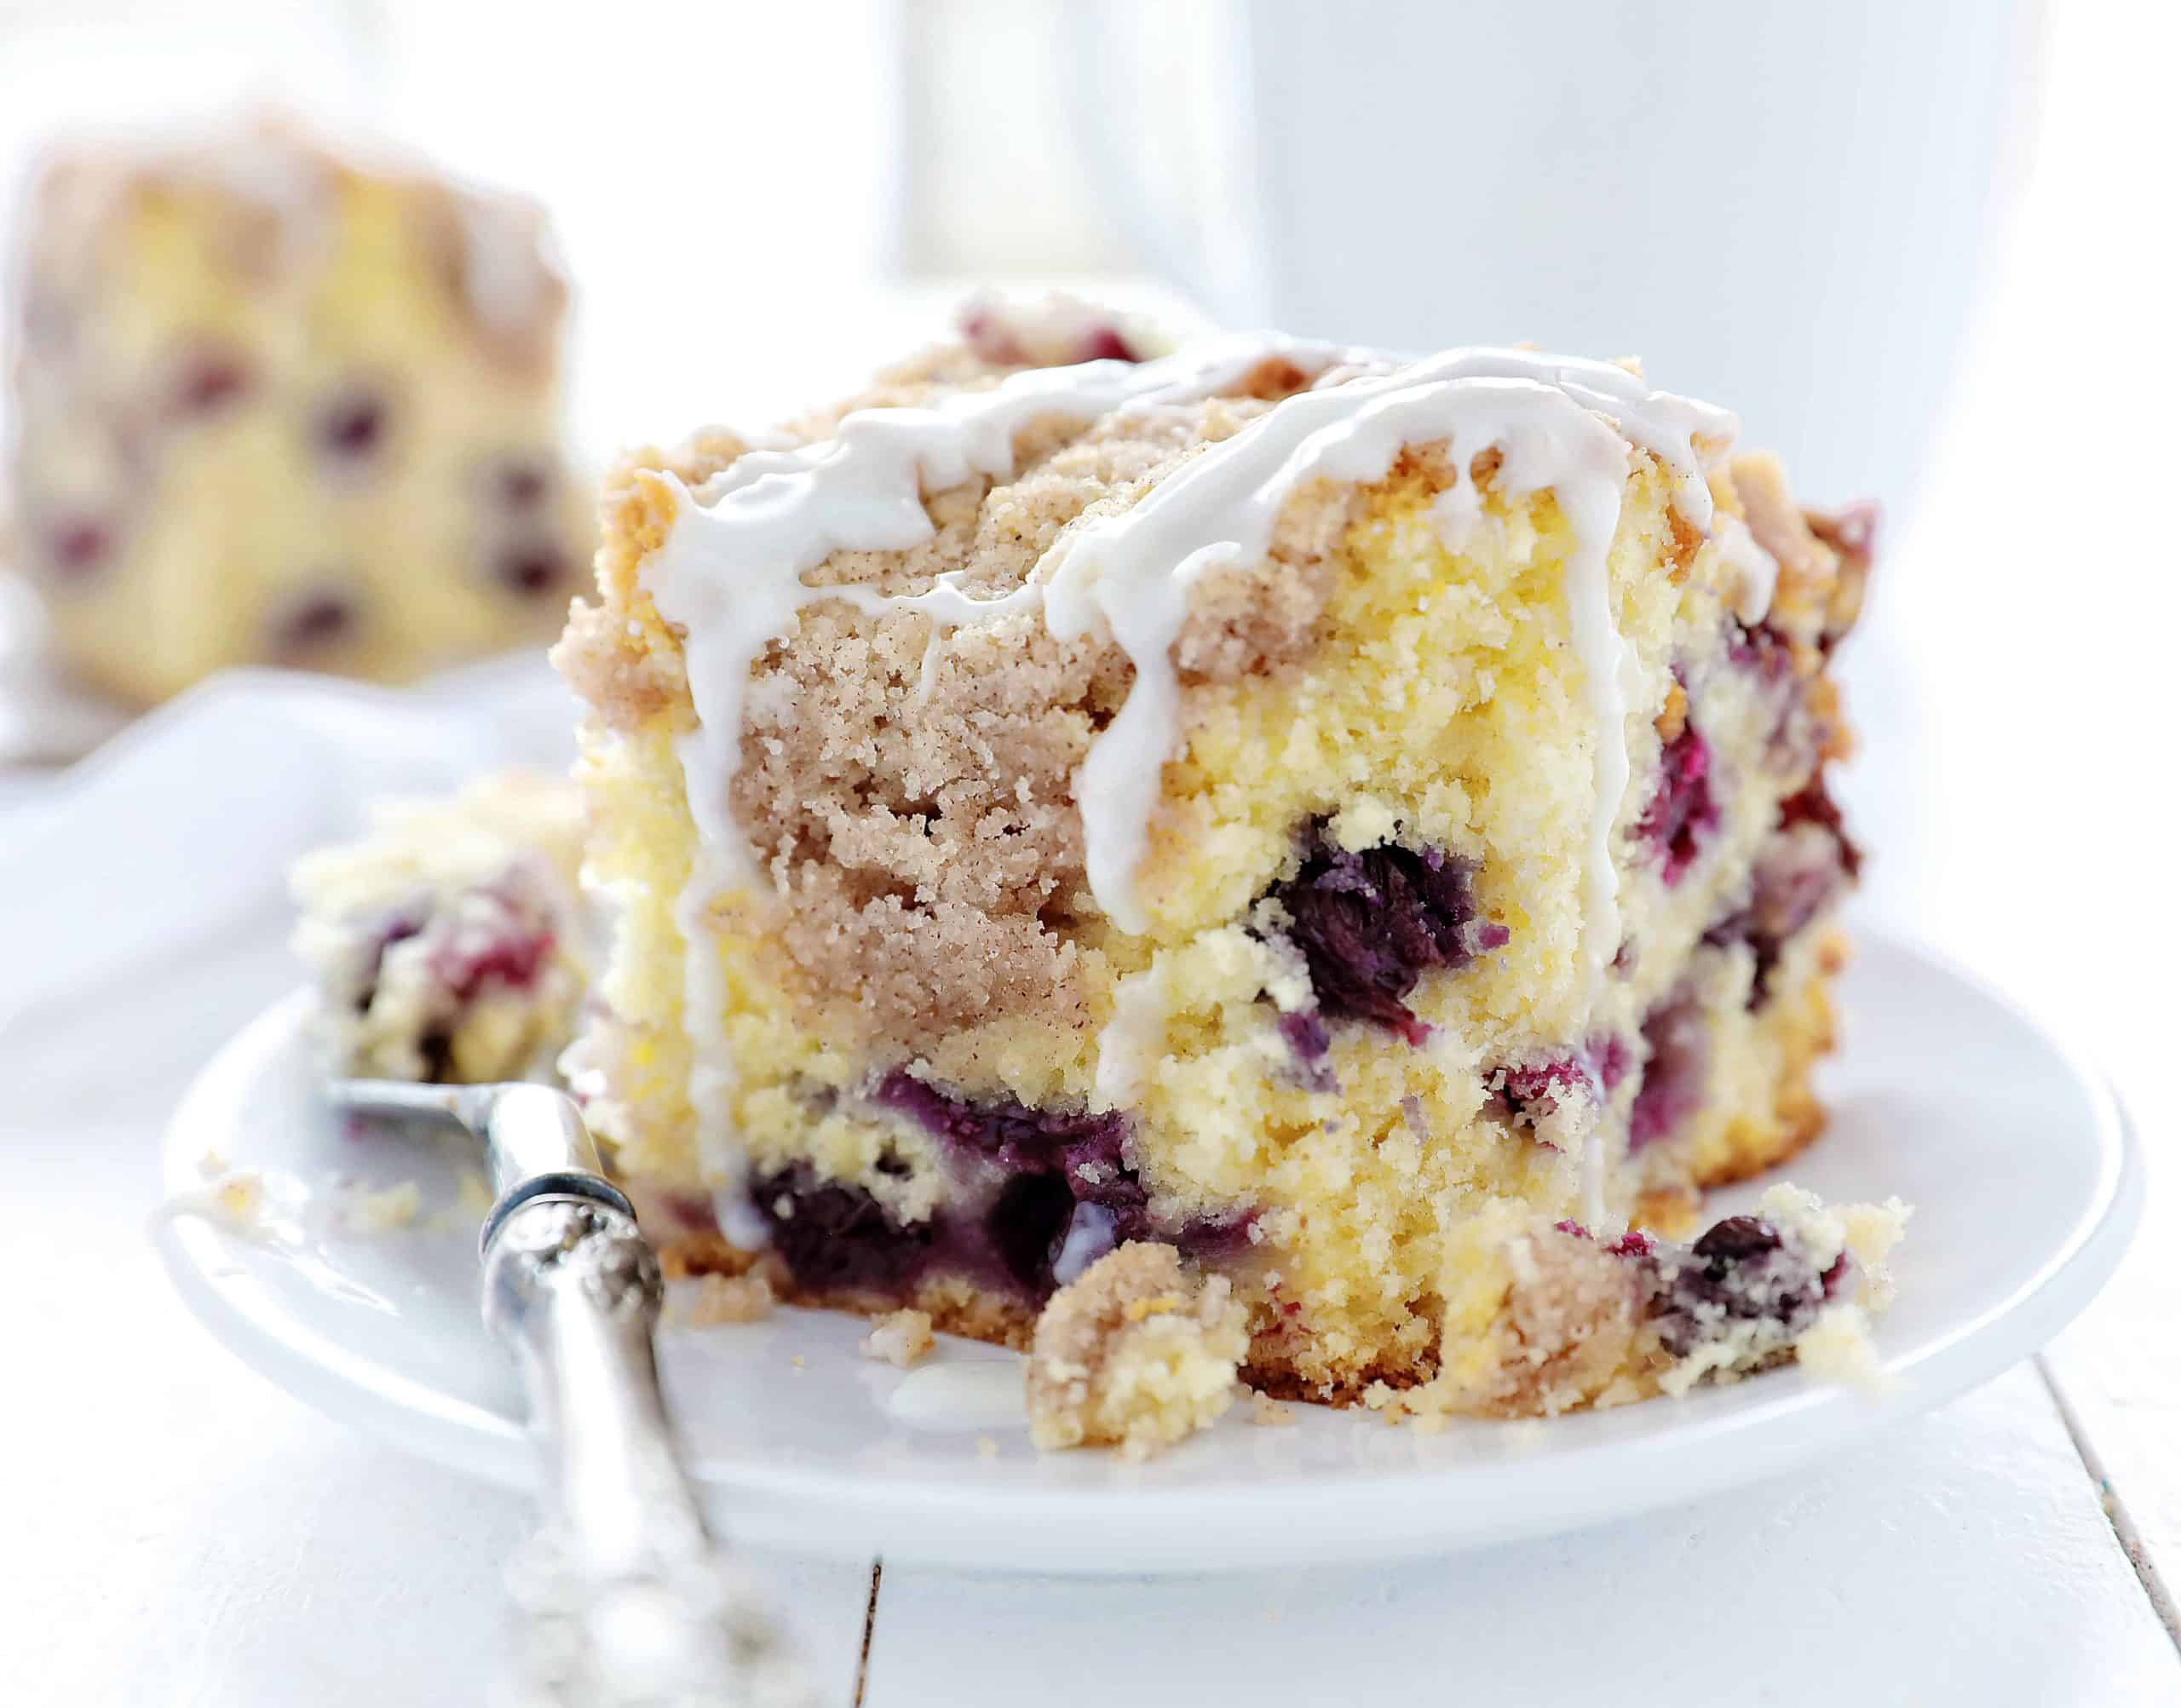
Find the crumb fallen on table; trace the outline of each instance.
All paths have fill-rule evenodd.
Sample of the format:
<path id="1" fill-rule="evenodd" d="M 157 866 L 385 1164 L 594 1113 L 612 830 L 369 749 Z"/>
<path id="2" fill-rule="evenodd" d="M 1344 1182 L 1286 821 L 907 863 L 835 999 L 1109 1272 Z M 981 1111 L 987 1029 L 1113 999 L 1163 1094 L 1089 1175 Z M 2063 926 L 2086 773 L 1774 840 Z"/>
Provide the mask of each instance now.
<path id="1" fill-rule="evenodd" d="M 998 1442 L 992 1435 L 981 1435 L 976 1441 L 976 1451 L 981 1458 L 988 1459 L 997 1458 L 999 1451 Z"/>
<path id="2" fill-rule="evenodd" d="M 906 1368 L 929 1353 L 935 1344 L 931 1316 L 923 1310 L 906 1307 L 883 1314 L 873 1320 L 872 1329 L 860 1344 L 866 1356 L 891 1364 L 897 1368 Z"/>

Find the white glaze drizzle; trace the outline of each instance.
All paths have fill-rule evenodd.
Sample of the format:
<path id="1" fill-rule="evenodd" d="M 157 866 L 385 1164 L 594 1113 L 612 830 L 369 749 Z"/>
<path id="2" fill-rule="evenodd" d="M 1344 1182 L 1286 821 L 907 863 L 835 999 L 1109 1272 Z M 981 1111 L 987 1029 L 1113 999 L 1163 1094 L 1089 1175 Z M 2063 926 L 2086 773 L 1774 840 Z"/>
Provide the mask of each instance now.
<path id="1" fill-rule="evenodd" d="M 1382 478 L 1405 444 L 1450 440 L 1459 492 L 1470 488 L 1469 460 L 1488 447 L 1502 451 L 1499 487 L 1511 497 L 1552 488 L 1578 541 L 1565 572 L 1570 636 L 1584 666 L 1585 703 L 1592 716 L 1597 783 L 1585 867 L 1585 958 L 1596 992 L 1618 946 L 1617 883 L 1610 839 L 1626 784 L 1625 653 L 1612 612 L 1605 563 L 1627 474 L 1626 443 L 1649 448 L 1674 478 L 1676 507 L 1694 526 L 1708 528 L 1712 508 L 1698 435 L 1731 439 L 1733 417 L 1686 400 L 1648 392 L 1636 377 L 1609 364 L 1568 361 L 1505 350 L 1458 350 L 1387 373 L 1299 395 L 1170 475 L 1133 507 L 1061 540 L 1041 566 L 1048 628 L 1062 639 L 1105 630 L 1130 655 L 1137 673 L 1127 702 L 1092 748 L 1077 782 L 1091 889 L 1102 908 L 1125 929 L 1141 933 L 1148 920 L 1131 882 L 1143 854 L 1164 761 L 1171 753 L 1178 687 L 1167 654 L 1186 613 L 1188 584 L 1213 562 L 1262 559 L 1286 499 L 1309 478 L 1363 481 Z"/>
<path id="2" fill-rule="evenodd" d="M 1013 472 L 1015 435 L 1043 416 L 1086 422 L 1118 409 L 1211 396 L 1276 354 L 1321 371 L 1344 353 L 1263 336 L 1230 341 L 1139 366 L 1114 361 L 1016 373 L 989 391 L 953 394 L 925 408 L 861 411 L 844 417 L 831 440 L 745 454 L 713 483 L 703 504 L 673 480 L 678 514 L 643 574 L 660 614 L 680 627 L 697 722 L 679 749 L 704 854 L 679 911 L 691 935 L 713 898 L 756 875 L 730 803 L 749 670 L 767 645 L 791 632 L 803 606 L 832 597 L 870 612 L 920 610 L 934 623 L 919 686 L 928 693 L 945 631 L 1041 607 L 1048 630 L 1059 639 L 1108 635 L 1131 658 L 1136 676 L 1120 712 L 1095 742 L 1075 782 L 1091 891 L 1120 929 L 1140 934 L 1149 920 L 1134 888 L 1165 763 L 1176 742 L 1180 687 L 1169 657 L 1196 579 L 1217 565 L 1262 560 L 1286 499 L 1308 479 L 1380 480 L 1404 445 L 1448 441 L 1461 496 L 1440 520 L 1464 530 L 1478 509 L 1467 463 L 1488 447 L 1500 451 L 1499 489 L 1511 497 L 1551 489 L 1574 537 L 1563 575 L 1568 621 L 1593 733 L 1595 786 L 1585 867 L 1582 953 L 1593 1008 L 1620 937 L 1612 837 L 1627 788 L 1628 652 L 1614 618 L 1608 563 L 1632 444 L 1652 454 L 1674 480 L 1674 506 L 1685 522 L 1708 532 L 1713 513 L 1705 467 L 1736 431 L 1729 412 L 1660 392 L 1616 365 L 1496 349 L 1465 349 L 1294 396 L 1169 475 L 1133 507 L 1065 536 L 1015 592 L 980 601 L 948 574 L 922 595 L 884 597 L 866 588 L 810 588 L 802 577 L 839 549 L 906 550 L 933 536 L 922 494 Z M 710 1158 L 729 1155 L 716 954 L 708 986 L 693 957 L 684 1012 L 708 1090 L 698 1107 Z M 1603 1161 L 1595 1132 L 1585 1158 L 1586 1216 L 1603 1218 Z"/>
<path id="3" fill-rule="evenodd" d="M 1776 585 L 1779 568 L 1777 561 L 1756 538 L 1741 519 L 1729 515 L 1715 519 L 1713 535 L 1724 562 L 1735 572 L 1735 579 L 1729 594 L 1729 606 L 1742 624 L 1752 625 L 1763 620 L 1769 611 Z"/>

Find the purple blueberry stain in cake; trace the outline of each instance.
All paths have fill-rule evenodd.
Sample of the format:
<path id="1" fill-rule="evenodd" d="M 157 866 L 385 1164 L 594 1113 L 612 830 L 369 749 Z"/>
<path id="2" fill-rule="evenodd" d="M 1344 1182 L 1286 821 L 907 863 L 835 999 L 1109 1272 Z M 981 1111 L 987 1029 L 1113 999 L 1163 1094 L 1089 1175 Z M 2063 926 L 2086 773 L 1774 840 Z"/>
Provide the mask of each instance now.
<path id="1" fill-rule="evenodd" d="M 1804 824 L 1818 825 L 1836 841 L 1845 876 L 1851 881 L 1859 877 L 1862 857 L 1862 850 L 1846 831 L 1841 812 L 1830 795 L 1826 774 L 1819 770 L 1805 787 L 1781 803 L 1778 821 L 1781 830 L 1790 830 Z"/>
<path id="2" fill-rule="evenodd" d="M 1781 803 L 1775 830 L 1753 860 L 1749 897 L 1742 905 L 1706 930 L 1706 941 L 1719 947 L 1741 942 L 1750 946 L 1755 964 L 1747 1006 L 1759 1008 L 1772 996 L 1772 975 L 1787 944 L 1829 909 L 1853 882 L 1860 870 L 1862 853 L 1848 836 L 1821 771 L 1804 789 Z"/>
<path id="3" fill-rule="evenodd" d="M 1086 330 L 1079 345 L 1077 360 L 1084 362 L 1107 359 L 1133 363 L 1140 360 L 1140 356 L 1118 328 L 1109 324 L 1098 324 Z"/>
<path id="4" fill-rule="evenodd" d="M 1609 1256 L 1630 1258 L 1650 1257 L 1657 1248 L 1657 1242 L 1650 1234 L 1630 1228 L 1611 1242 L 1601 1244 L 1601 1250 Z M 1594 1240 L 1595 1237 L 1585 1225 L 1574 1219 L 1563 1219 L 1553 1224 L 1556 1231 L 1587 1240 Z"/>
<path id="5" fill-rule="evenodd" d="M 388 435 L 389 405 L 383 395 L 369 388 L 356 387 L 331 399 L 319 411 L 314 427 L 315 441 L 329 464 L 350 469 L 371 460 L 383 447 Z"/>
<path id="6" fill-rule="evenodd" d="M 1736 1214 L 1713 1225 L 1685 1251 L 1662 1250 L 1651 1256 L 1656 1280 L 1651 1308 L 1664 1346 L 1675 1357 L 1684 1357 L 1706 1342 L 1720 1338 L 1739 1324 L 1766 1324 L 1781 1345 L 1811 1326 L 1827 1295 L 1823 1276 L 1798 1242 L 1759 1216 Z"/>
<path id="7" fill-rule="evenodd" d="M 1056 1173 L 1025 1172 L 1007 1178 L 982 1217 L 979 1228 L 986 1249 L 996 1257 L 1007 1279 L 1025 1294 L 1041 1295 L 1052 1285 L 1054 1268 L 1077 1206 L 1068 1178 Z"/>
<path id="8" fill-rule="evenodd" d="M 1647 1054 L 1630 1118 L 1628 1147 L 1631 1153 L 1672 1136 L 1704 1101 L 1709 1056 L 1708 1040 L 1704 1012 L 1694 992 L 1684 988 L 1674 992 L 1649 1011 L 1641 1030 Z"/>
<path id="9" fill-rule="evenodd" d="M 47 532 L 45 558 L 55 577 L 66 583 L 88 580 L 112 558 L 115 544 L 114 532 L 105 523 L 92 517 L 76 517 L 61 521 Z"/>
<path id="10" fill-rule="evenodd" d="M 494 561 L 493 574 L 498 584 L 519 598 L 541 598 L 569 584 L 571 574 L 568 555 L 558 544 L 541 542 L 520 544 L 500 553 Z"/>
<path id="11" fill-rule="evenodd" d="M 1315 1092 L 1338 1093 L 1341 1086 L 1329 1063 L 1330 1035 L 1320 1015 L 1311 1009 L 1280 1014 L 1275 1025 L 1294 1058 L 1297 1079 L 1305 1089 Z"/>
<path id="12" fill-rule="evenodd" d="M 1627 1046 L 1617 1035 L 1591 1038 L 1581 1049 L 1565 1050 L 1539 1061 L 1504 1066 L 1489 1071 L 1486 1076 L 1487 1091 L 1498 1103 L 1498 1112 L 1522 1124 L 1532 1125 L 1557 1113 L 1562 1098 L 1578 1092 L 1594 1101 L 1603 1102 L 1625 1075 L 1628 1062 Z"/>
<path id="13" fill-rule="evenodd" d="M 976 1101 L 958 1098 L 902 1069 L 886 1074 L 871 1095 L 878 1106 L 911 1117 L 927 1131 L 956 1147 L 993 1159 L 1011 1170 L 1084 1171 L 1085 1179 L 1097 1181 L 1125 1170 L 1126 1117 L 1118 1111 L 1074 1113 L 1037 1109 L 1006 1096 Z"/>
<path id="14" fill-rule="evenodd" d="M 481 943 L 457 942 L 435 952 L 429 967 L 432 976 L 457 1004 L 468 1004 L 488 987 L 521 991 L 533 983 L 554 950 L 556 937 L 550 929 L 538 928 L 491 937 Z"/>
<path id="15" fill-rule="evenodd" d="M 1754 674 L 1769 685 L 1783 685 L 1794 676 L 1793 643 L 1785 633 L 1767 621 L 1748 625 L 1730 617 L 1727 651 L 1729 662 Z"/>
<path id="16" fill-rule="evenodd" d="M 1605 1091 L 1609 1095 L 1617 1088 L 1630 1067 L 1631 1053 L 1625 1039 L 1616 1033 L 1594 1041 L 1592 1047 L 1599 1077 Z"/>
<path id="17" fill-rule="evenodd" d="M 307 595 L 294 601 L 274 619 L 269 639 L 270 655 L 278 662 L 301 663 L 348 639 L 359 623 L 359 612 L 354 595 L 322 589 Z"/>
<path id="18" fill-rule="evenodd" d="M 1498 948 L 1509 940 L 1506 929 L 1476 917 L 1470 861 L 1442 850 L 1387 844 L 1351 852 L 1328 840 L 1321 820 L 1306 831 L 1299 870 L 1267 892 L 1286 913 L 1286 935 L 1305 958 L 1319 1015 L 1332 1020 L 1365 1020 L 1386 1027 L 1413 1044 L 1423 1043 L 1430 1030 L 1404 1001 L 1429 969 L 1460 970 L 1477 955 Z"/>
<path id="19" fill-rule="evenodd" d="M 1660 779 L 1654 795 L 1638 819 L 1636 832 L 1660 854 L 1663 880 L 1669 886 L 1677 885 L 1700 854 L 1704 841 L 1719 823 L 1719 810 L 1711 785 L 1711 748 L 1692 720 L 1685 718 L 1680 729 L 1664 745 Z"/>
<path id="20" fill-rule="evenodd" d="M 389 916 L 374 933 L 363 956 L 363 971 L 354 1006 L 359 1014 L 367 1012 L 376 997 L 386 956 L 395 945 L 417 936 L 423 929 L 423 921 L 413 913 L 400 912 Z"/>
<path id="21" fill-rule="evenodd" d="M 848 1292 L 895 1297 L 903 1294 L 929 1262 L 939 1230 L 936 1223 L 900 1220 L 872 1195 L 849 1183 L 821 1179 L 807 1163 L 753 1176 L 749 1183 L 750 1200 L 767 1226 L 772 1248 L 800 1286 L 819 1295 Z"/>
<path id="22" fill-rule="evenodd" d="M 253 387 L 252 373 L 246 359 L 236 352 L 209 345 L 187 354 L 181 361 L 168 400 L 168 415 L 176 421 L 198 422 L 211 418 L 242 400 Z"/>
<path id="23" fill-rule="evenodd" d="M 1165 1239 L 1192 1257 L 1210 1260 L 1233 1254 L 1250 1242 L 1251 1214 L 1171 1222 L 1155 1215 L 1126 1153 L 1127 1117 L 1121 1113 L 1039 1110 L 1005 1096 L 975 1101 L 961 1098 L 900 1069 L 883 1077 L 869 1095 L 872 1103 L 912 1119 L 947 1147 L 963 1196 L 936 1215 L 929 1249 L 934 1266 L 1004 1283 L 1021 1294 L 1041 1299 L 1053 1289 L 1064 1257 L 1087 1263 L 1111 1245 L 1135 1239 Z"/>
<path id="24" fill-rule="evenodd" d="M 515 455 L 498 459 L 490 466 L 486 476 L 486 489 L 492 506 L 509 515 L 526 515 L 537 509 L 552 489 L 555 473 L 550 459 L 538 455 Z"/>
<path id="25" fill-rule="evenodd" d="M 963 340 L 980 360 L 998 366 L 1062 365 L 1108 359 L 1135 363 L 1143 357 L 1115 321 L 1086 305 L 1067 303 L 1016 308 L 988 299 L 976 299 L 965 305 L 956 323 Z"/>
<path id="26" fill-rule="evenodd" d="M 1300 1010 L 1280 1015 L 1277 1027 L 1298 1059 L 1308 1065 L 1323 1061 L 1330 1049 L 1330 1036 L 1321 1019 L 1315 1010 Z"/>
<path id="27" fill-rule="evenodd" d="M 1582 1090 L 1596 1096 L 1596 1084 L 1591 1065 L 1573 1053 L 1544 1061 L 1504 1067 L 1487 1076 L 1487 1089 L 1498 1101 L 1499 1111 L 1519 1124 L 1532 1126 L 1557 1113 L 1562 1099 Z"/>

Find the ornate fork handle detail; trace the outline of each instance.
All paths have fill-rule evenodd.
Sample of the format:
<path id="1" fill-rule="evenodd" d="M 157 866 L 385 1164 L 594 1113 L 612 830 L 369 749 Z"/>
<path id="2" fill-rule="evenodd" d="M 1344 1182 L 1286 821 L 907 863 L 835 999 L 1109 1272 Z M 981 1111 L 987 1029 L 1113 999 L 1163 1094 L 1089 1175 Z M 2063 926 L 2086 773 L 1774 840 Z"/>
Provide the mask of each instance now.
<path id="1" fill-rule="evenodd" d="M 545 1193 L 516 1203 L 492 1228 L 485 1259 L 485 1317 L 489 1328 L 515 1351 L 531 1401 L 531 1430 L 540 1451 L 544 1515 L 541 1532 L 509 1567 L 509 1583 L 516 1613 L 516 1702 L 604 1707 L 787 1705 L 809 1699 L 751 1583 L 715 1548 L 681 1468 L 659 1389 L 652 1337 L 663 1297 L 659 1263 L 630 1216 L 618 1207 L 587 1198 Z"/>
<path id="2" fill-rule="evenodd" d="M 516 1619 L 512 1670 L 502 1694 L 510 1708 L 808 1708 L 814 1699 L 748 1573 L 725 1556 L 709 1533 L 682 1464 L 661 1395 L 653 1341 L 664 1297 L 659 1266 L 624 1197 L 603 1176 L 596 1147 L 573 1098 L 541 1085 L 429 1087 L 347 1080 L 331 1088 L 337 1104 L 359 1113 L 451 1117 L 485 1140 L 498 1198 L 481 1231 L 484 1321 L 518 1363 L 541 1467 L 542 1527 L 510 1564 L 507 1579 Z"/>

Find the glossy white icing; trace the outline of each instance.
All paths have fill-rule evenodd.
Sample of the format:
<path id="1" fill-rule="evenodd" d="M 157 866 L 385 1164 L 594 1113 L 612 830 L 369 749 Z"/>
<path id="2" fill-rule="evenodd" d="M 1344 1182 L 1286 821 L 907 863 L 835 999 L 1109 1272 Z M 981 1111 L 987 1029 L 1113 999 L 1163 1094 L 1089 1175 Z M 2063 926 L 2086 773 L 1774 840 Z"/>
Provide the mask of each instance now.
<path id="1" fill-rule="evenodd" d="M 1776 559 L 1758 543 L 1741 519 L 1729 515 L 1717 518 L 1712 535 L 1723 559 L 1735 574 L 1730 607 L 1742 624 L 1752 625 L 1763 620 L 1770 608 L 1776 585 L 1779 566 Z"/>

